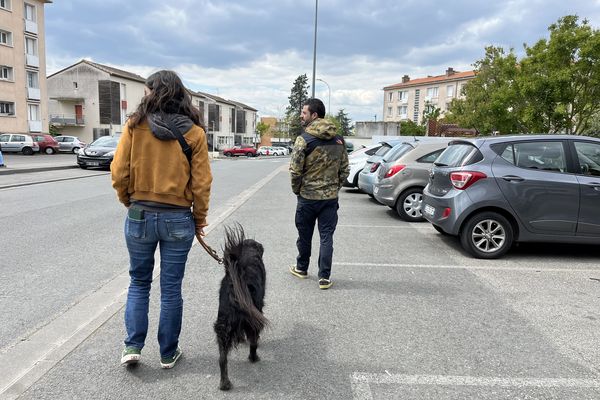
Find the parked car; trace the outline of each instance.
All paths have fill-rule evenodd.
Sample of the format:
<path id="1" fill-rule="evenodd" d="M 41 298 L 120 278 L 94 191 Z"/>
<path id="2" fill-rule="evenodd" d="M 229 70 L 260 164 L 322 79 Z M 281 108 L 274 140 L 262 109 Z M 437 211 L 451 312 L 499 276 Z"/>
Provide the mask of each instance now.
<path id="1" fill-rule="evenodd" d="M 38 143 L 34 141 L 32 137 L 26 134 L 0 134 L 0 146 L 4 153 L 13 152 L 18 153 L 20 152 L 25 155 L 32 155 L 35 153 L 39 153 L 40 149 Z"/>
<path id="2" fill-rule="evenodd" d="M 349 140 L 344 140 L 346 148 L 347 153 L 352 153 L 354 151 L 354 147 L 355 147 L 353 143 L 348 141 Z"/>
<path id="3" fill-rule="evenodd" d="M 228 157 L 238 156 L 242 156 L 253 157 L 257 156 L 257 152 L 255 148 L 250 145 L 242 145 L 240 146 L 238 145 L 231 148 L 228 148 L 223 150 L 223 154 Z"/>
<path id="4" fill-rule="evenodd" d="M 376 172 L 380 165 L 381 161 L 388 151 L 398 144 L 404 142 L 404 140 L 391 140 L 389 141 L 381 142 L 382 146 L 371 156 L 367 160 L 363 168 L 358 175 L 358 187 L 362 192 L 366 193 L 373 198 L 373 184 L 377 177 Z M 408 137 L 405 141 L 409 141 Z"/>
<path id="5" fill-rule="evenodd" d="M 440 232 L 460 237 L 461 244 L 467 252 L 478 258 L 499 258 L 509 250 L 514 242 L 559 242 L 600 244 L 600 139 L 578 136 L 556 135 L 527 135 L 452 141 L 435 162 L 429 181 L 423 193 L 423 215 Z"/>
<path id="6" fill-rule="evenodd" d="M 62 135 L 54 138 L 58 142 L 60 151 L 67 151 L 76 154 L 78 153 L 79 149 L 86 147 L 86 143 L 77 138 L 79 137 Z"/>
<path id="7" fill-rule="evenodd" d="M 373 144 L 354 151 L 348 155 L 349 163 L 349 174 L 344 183 L 344 187 L 358 187 L 358 176 L 360 172 L 364 167 L 366 163 L 368 158 L 377 152 L 382 145 L 383 144 L 377 143 L 379 144 Z"/>
<path id="8" fill-rule="evenodd" d="M 278 146 L 274 146 L 272 147 L 275 154 L 273 155 L 288 155 L 289 153 L 288 149 L 284 147 Z"/>
<path id="9" fill-rule="evenodd" d="M 450 139 L 441 138 L 434 142 L 417 142 L 400 144 L 386 154 L 378 170 L 378 178 L 373 191 L 375 199 L 381 203 L 395 209 L 401 219 L 411 222 L 424 221 L 421 210 L 423 188 L 427 185 L 431 168 L 435 160 L 445 149 Z"/>
<path id="10" fill-rule="evenodd" d="M 30 134 L 34 141 L 37 142 L 41 152 L 48 154 L 53 154 L 58 153 L 59 149 L 59 144 L 54 138 L 54 137 L 48 134 Z"/>
<path id="11" fill-rule="evenodd" d="M 118 138 L 111 136 L 103 136 L 100 137 L 84 148 L 79 150 L 77 157 L 77 164 L 83 169 L 90 167 L 110 168 L 118 142 Z"/>

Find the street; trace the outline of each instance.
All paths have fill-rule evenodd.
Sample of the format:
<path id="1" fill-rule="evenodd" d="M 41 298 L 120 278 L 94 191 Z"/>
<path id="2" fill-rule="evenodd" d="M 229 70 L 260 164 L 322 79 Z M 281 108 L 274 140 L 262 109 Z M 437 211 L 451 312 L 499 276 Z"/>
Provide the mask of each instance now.
<path id="1" fill-rule="evenodd" d="M 220 252 L 224 226 L 242 223 L 247 235 L 264 244 L 267 275 L 266 317 L 271 321 L 259 344 L 260 363 L 248 363 L 248 346 L 242 345 L 230 355 L 229 372 L 234 387 L 229 394 L 218 391 L 218 351 L 212 328 L 218 308 L 218 288 L 224 270 L 196 244 L 190 252 L 184 283 L 184 321 L 180 343 L 185 355 L 173 370 L 161 370 L 156 340 L 159 300 L 158 281 L 152 286 L 150 328 L 140 365 L 129 370 L 118 365 L 124 336 L 123 307 L 127 285 L 128 258 L 123 235 L 124 207 L 118 203 L 107 172 L 77 169 L 20 174 L 19 181 L 33 183 L 17 187 L 14 176 L 0 176 L 0 242 L 5 251 L 0 259 L 0 298 L 3 321 L 0 325 L 0 398 L 30 399 L 191 399 L 595 399 L 600 398 L 600 311 L 600 268 L 597 249 L 589 246 L 521 245 L 501 260 L 476 260 L 463 253 L 456 239 L 440 235 L 427 223 L 411 224 L 397 219 L 395 212 L 354 189 L 342 188 L 330 291 L 319 291 L 317 281 L 318 232 L 314 237 L 309 280 L 297 280 L 286 270 L 295 260 L 294 196 L 289 186 L 288 157 L 215 160 L 211 165 L 214 177 L 207 242 Z M 40 181 L 65 178 L 48 184 Z"/>

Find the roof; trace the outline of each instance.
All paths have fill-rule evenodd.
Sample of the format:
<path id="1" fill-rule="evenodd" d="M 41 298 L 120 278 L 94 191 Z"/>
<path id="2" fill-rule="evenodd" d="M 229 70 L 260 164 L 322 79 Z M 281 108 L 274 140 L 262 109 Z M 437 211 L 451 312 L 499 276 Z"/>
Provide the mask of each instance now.
<path id="1" fill-rule="evenodd" d="M 475 71 L 466 71 L 464 72 L 456 72 L 450 75 L 443 74 L 443 75 L 429 77 L 423 78 L 412 79 L 407 82 L 403 83 L 402 82 L 382 88 L 385 90 L 407 87 L 424 85 L 433 83 L 444 82 L 467 79 L 473 78 L 476 74 Z"/>
<path id="2" fill-rule="evenodd" d="M 245 104 L 236 101 L 230 100 L 225 99 L 221 97 L 203 92 L 192 92 L 199 96 L 208 98 L 218 102 L 235 106 L 243 108 L 252 111 L 259 111 Z"/>
<path id="3" fill-rule="evenodd" d="M 82 60 L 77 63 L 63 69 L 55 73 L 48 76 L 47 78 L 49 78 L 59 74 L 63 72 L 80 64 L 86 64 L 100 70 L 105 72 L 111 75 L 144 83 L 147 82 L 145 78 L 139 75 L 112 67 L 86 60 Z"/>

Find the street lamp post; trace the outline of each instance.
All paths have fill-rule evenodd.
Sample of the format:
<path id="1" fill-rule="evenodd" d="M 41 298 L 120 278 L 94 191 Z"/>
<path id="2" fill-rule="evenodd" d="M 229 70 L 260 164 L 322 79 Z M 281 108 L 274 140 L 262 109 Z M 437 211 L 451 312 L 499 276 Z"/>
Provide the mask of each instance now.
<path id="1" fill-rule="evenodd" d="M 331 110 L 331 102 L 330 104 L 331 96 L 331 90 L 329 84 L 325 81 L 319 78 L 315 79 L 324 83 L 325 83 L 328 88 L 328 110 L 330 115 L 332 115 Z"/>
<path id="2" fill-rule="evenodd" d="M 313 64 L 312 85 L 312 96 L 310 97 L 314 98 L 315 96 L 315 87 L 316 65 L 316 57 L 317 35 L 317 27 L 318 5 L 318 0 L 316 0 L 315 9 L 315 16 L 314 37 L 313 58 Z"/>

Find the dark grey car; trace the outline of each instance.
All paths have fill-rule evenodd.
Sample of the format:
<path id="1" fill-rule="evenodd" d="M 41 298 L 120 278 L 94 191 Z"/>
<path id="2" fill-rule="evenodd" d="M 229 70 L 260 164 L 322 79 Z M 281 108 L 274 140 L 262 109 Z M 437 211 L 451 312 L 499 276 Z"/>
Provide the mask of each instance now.
<path id="1" fill-rule="evenodd" d="M 480 258 L 498 258 L 505 254 L 515 241 L 528 242 L 600 243 L 600 139 L 578 136 L 556 135 L 543 135 L 496 137 L 453 141 L 436 161 L 427 186 L 423 193 L 423 215 L 440 232 L 459 236 L 463 247 L 474 256 Z"/>

